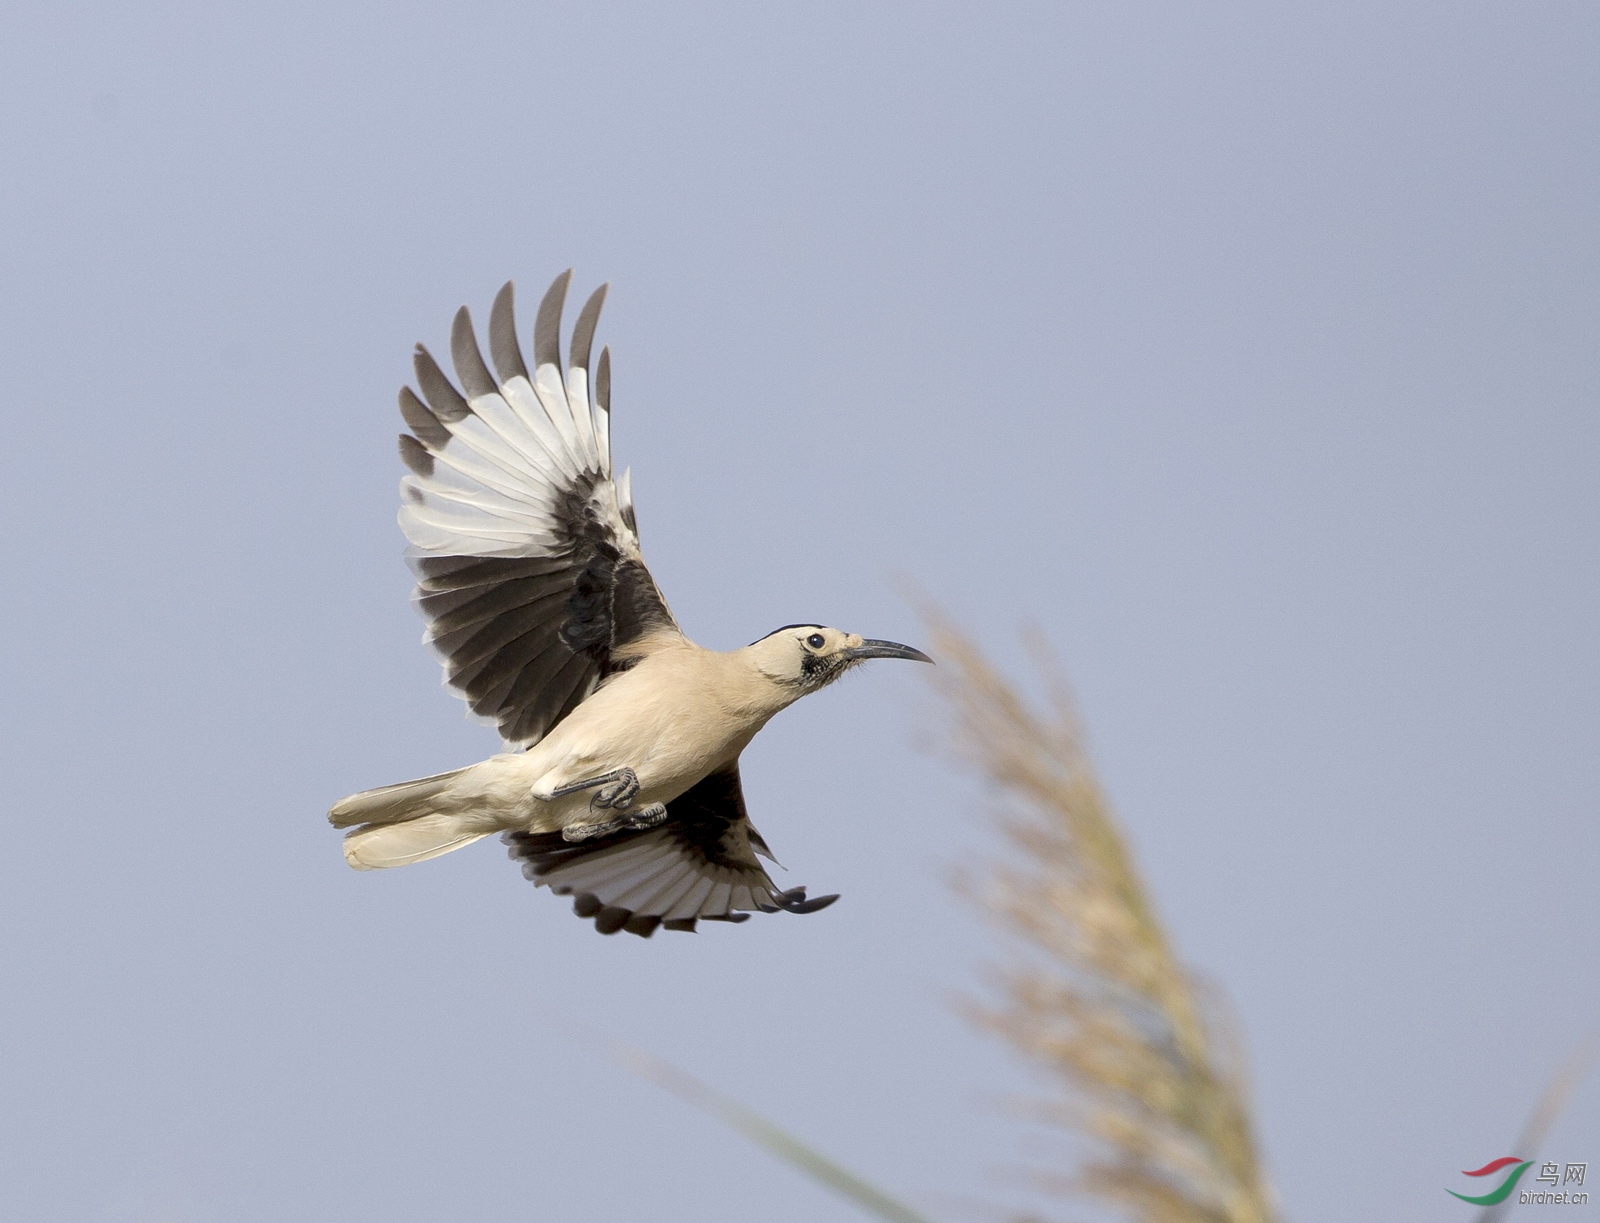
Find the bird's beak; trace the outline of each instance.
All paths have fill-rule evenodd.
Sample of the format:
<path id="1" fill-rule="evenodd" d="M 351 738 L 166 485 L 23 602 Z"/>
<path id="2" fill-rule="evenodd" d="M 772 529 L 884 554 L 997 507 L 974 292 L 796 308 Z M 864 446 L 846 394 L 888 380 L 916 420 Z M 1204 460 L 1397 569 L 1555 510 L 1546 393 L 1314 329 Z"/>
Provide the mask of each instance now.
<path id="1" fill-rule="evenodd" d="M 845 651 L 846 657 L 853 661 L 880 658 L 888 658 L 918 661 L 932 664 L 934 660 L 921 651 L 909 646 L 885 640 L 865 639 L 860 646 Z"/>

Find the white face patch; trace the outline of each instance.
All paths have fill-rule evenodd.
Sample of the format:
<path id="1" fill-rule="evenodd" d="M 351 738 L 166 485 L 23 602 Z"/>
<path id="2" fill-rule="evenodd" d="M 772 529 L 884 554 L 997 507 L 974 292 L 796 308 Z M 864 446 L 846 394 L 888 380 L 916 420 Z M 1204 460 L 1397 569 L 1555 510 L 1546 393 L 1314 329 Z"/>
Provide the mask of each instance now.
<path id="1" fill-rule="evenodd" d="M 846 633 L 840 630 L 823 626 L 807 626 L 793 631 L 804 652 L 825 657 L 829 657 L 860 645 L 863 639 L 859 635 Z"/>
<path id="2" fill-rule="evenodd" d="M 853 664 L 847 653 L 862 644 L 861 636 L 822 626 L 809 626 L 794 631 L 794 639 L 799 647 L 798 672 L 794 681 L 808 688 L 821 687 L 837 678 Z"/>
<path id="3" fill-rule="evenodd" d="M 863 644 L 863 637 L 837 629 L 819 625 L 796 624 L 775 631 L 747 648 L 756 656 L 758 668 L 771 679 L 800 694 L 825 686 L 856 664 L 850 653 Z"/>

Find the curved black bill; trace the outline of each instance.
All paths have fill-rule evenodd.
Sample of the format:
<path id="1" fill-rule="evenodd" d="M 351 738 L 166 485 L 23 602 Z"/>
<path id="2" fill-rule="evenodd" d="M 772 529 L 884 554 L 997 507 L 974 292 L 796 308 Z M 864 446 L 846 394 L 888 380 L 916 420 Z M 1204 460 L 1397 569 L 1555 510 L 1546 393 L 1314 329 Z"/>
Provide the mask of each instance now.
<path id="1" fill-rule="evenodd" d="M 885 640 L 865 639 L 861 645 L 847 651 L 848 657 L 853 660 L 884 658 L 903 659 L 933 664 L 934 660 L 921 651 L 907 645 Z"/>

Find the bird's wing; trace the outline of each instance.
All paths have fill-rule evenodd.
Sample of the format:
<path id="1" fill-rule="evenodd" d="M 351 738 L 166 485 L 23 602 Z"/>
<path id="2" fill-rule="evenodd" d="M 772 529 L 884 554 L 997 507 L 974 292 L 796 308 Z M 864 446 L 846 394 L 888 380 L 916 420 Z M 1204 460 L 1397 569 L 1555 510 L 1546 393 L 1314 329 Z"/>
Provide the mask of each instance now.
<path id="1" fill-rule="evenodd" d="M 529 375 L 516 336 L 510 282 L 493 302 L 488 335 L 497 378 L 483 361 L 466 308 L 456 314 L 451 344 L 459 391 L 422 345 L 416 349 L 415 367 L 421 398 L 407 387 L 400 394 L 400 409 L 412 433 L 400 436 L 400 455 L 411 471 L 402 481 L 399 522 L 410 543 L 408 558 L 419 579 L 415 597 L 429 624 L 425 638 L 441 656 L 447 682 L 480 718 L 497 725 L 508 744 L 526 747 L 537 742 L 609 674 L 624 669 L 679 630 L 641 556 L 627 472 L 614 481 L 609 441 L 609 352 L 601 350 L 591 395 L 589 359 L 605 286 L 590 296 L 572 331 L 569 369 L 562 375 L 559 322 L 571 271 L 557 278 L 541 302 L 534 331 L 535 372 Z"/>
<path id="2" fill-rule="evenodd" d="M 594 920 L 597 930 L 608 935 L 621 929 L 648 938 L 658 926 L 692 932 L 698 919 L 744 922 L 751 911 L 811 913 L 832 903 L 836 895 L 806 899 L 804 887 L 779 892 L 755 855 L 772 856 L 748 820 L 737 765 L 707 777 L 667 805 L 667 822 L 647 831 L 621 832 L 579 843 L 566 842 L 560 833 L 505 833 L 511 857 L 522 861 L 525 877 L 562 895 L 575 895 L 575 913 Z"/>

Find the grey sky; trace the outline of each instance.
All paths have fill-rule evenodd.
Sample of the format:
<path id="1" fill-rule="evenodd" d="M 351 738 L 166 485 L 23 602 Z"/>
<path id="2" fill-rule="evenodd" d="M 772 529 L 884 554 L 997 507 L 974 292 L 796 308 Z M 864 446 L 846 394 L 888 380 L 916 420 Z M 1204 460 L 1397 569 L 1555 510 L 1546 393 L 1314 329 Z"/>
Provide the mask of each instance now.
<path id="1" fill-rule="evenodd" d="M 416 339 L 440 346 L 458 304 L 482 314 L 507 276 L 529 297 L 571 264 L 581 291 L 609 278 L 617 461 L 632 464 L 646 555 L 690 635 L 725 649 L 799 618 L 916 642 L 895 578 L 909 574 L 1025 675 L 1015 624 L 1038 620 L 1077 681 L 1101 765 L 1186 957 L 1230 990 L 1249 1040 L 1270 1167 L 1294 1220 L 1462 1219 L 1454 1172 L 1504 1154 L 1546 1075 L 1600 1019 L 1599 495 L 1600 11 L 1588 4 L 1384 3 L 1368 4 L 801 6 L 12 4 L 0 25 L 0 347 L 5 377 L 7 848 L 0 904 L 0 1217 L 62 1222 L 853 1219 L 851 1212 L 736 1138 L 594 1057 L 570 1025 L 631 1039 L 743 1099 L 935 1213 L 998 1189 L 990 1170 L 1022 1156 L 1025 1131 L 990 1103 L 1025 1080 L 944 1007 L 988 946 L 943 879 L 978 844 L 974 785 L 916 746 L 936 725 L 919 675 L 885 664 L 783 715 L 745 757 L 751 809 L 797 883 L 845 895 L 828 913 L 645 942 L 600 939 L 487 845 L 380 877 L 350 873 L 322 813 L 342 793 L 475 761 L 495 744 L 437 684 L 398 554 L 394 396 Z M 1546 1155 L 1600 1166 L 1600 1081 L 1581 1091 Z"/>

